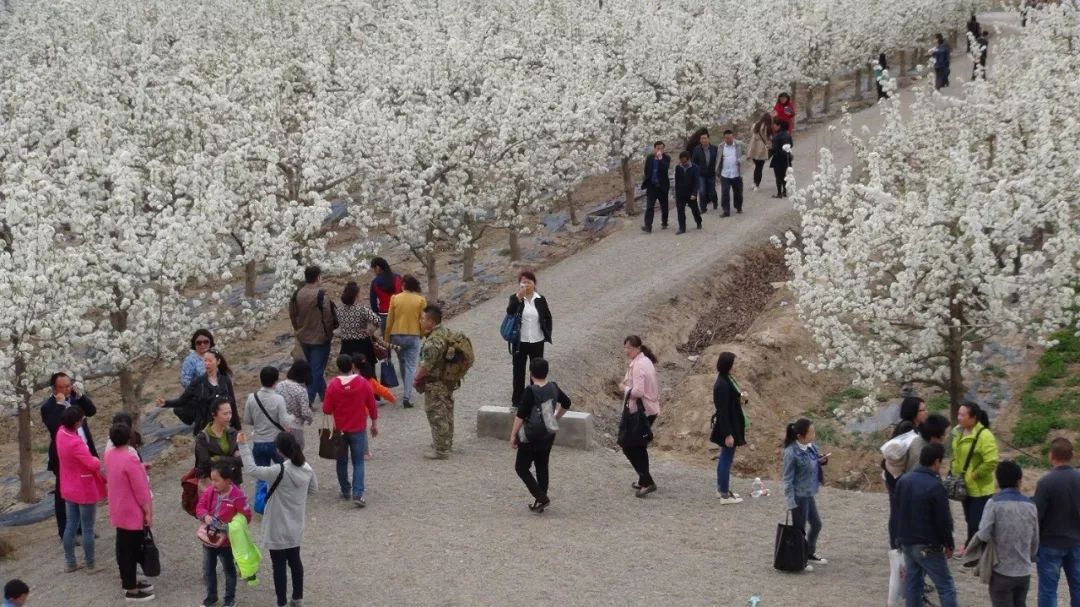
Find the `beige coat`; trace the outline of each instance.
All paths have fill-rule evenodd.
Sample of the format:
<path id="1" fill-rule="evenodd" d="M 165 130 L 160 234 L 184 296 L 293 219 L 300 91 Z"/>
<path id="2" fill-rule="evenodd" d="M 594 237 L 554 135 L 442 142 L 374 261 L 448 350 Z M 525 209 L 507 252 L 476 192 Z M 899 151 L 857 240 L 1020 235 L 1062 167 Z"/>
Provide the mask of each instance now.
<path id="1" fill-rule="evenodd" d="M 769 156 L 770 142 L 771 142 L 770 135 L 768 128 L 763 125 L 758 131 L 752 133 L 750 137 L 748 155 L 751 160 L 767 160 Z"/>

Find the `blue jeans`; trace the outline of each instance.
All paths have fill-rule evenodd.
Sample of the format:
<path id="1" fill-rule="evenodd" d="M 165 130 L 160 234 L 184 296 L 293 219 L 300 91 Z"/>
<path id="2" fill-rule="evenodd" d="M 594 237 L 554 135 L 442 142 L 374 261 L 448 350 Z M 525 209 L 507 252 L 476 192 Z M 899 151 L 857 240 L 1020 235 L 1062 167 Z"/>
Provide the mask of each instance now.
<path id="1" fill-rule="evenodd" d="M 957 607 L 955 585 L 944 552 L 941 547 L 929 547 L 925 545 L 903 545 L 902 549 L 905 561 L 906 573 L 905 585 L 906 595 L 906 607 L 923 607 L 924 576 L 929 575 L 935 586 L 941 602 L 941 607 Z"/>
<path id="2" fill-rule="evenodd" d="M 728 494 L 730 487 L 730 474 L 736 449 L 735 447 L 730 447 L 722 446 L 719 457 L 717 461 L 717 488 L 724 494 Z"/>
<path id="3" fill-rule="evenodd" d="M 1070 607 L 1080 607 L 1080 546 L 1067 549 L 1062 549 L 1045 546 L 1039 546 L 1037 554 L 1038 589 L 1038 607 L 1058 607 L 1057 596 L 1061 570 L 1064 567 L 1070 594 Z"/>
<path id="4" fill-rule="evenodd" d="M 336 470 L 342 496 L 356 498 L 364 496 L 365 464 L 364 456 L 367 450 L 367 432 L 346 432 L 344 436 L 348 449 L 344 456 L 337 459 Z M 351 456 L 353 471 L 351 486 L 348 475 L 348 464 Z"/>
<path id="5" fill-rule="evenodd" d="M 312 380 L 308 387 L 309 402 L 314 404 L 316 394 L 321 398 L 325 398 L 326 383 L 325 376 L 325 372 L 331 349 L 331 345 L 329 342 L 324 344 L 301 344 L 304 355 L 311 368 Z"/>
<path id="6" fill-rule="evenodd" d="M 278 453 L 274 442 L 254 442 L 252 450 L 253 458 L 257 466 L 268 466 L 272 463 L 280 463 L 284 461 Z M 267 484 L 266 481 L 258 480 L 255 485 L 256 493 L 260 486 Z M 251 498 L 254 499 L 254 493 Z"/>
<path id="7" fill-rule="evenodd" d="M 816 543 L 822 528 L 822 522 L 819 515 L 814 497 L 795 497 L 797 507 L 792 511 L 792 522 L 794 526 L 805 531 L 808 523 L 810 528 L 807 536 L 807 550 L 810 555 L 816 554 Z"/>
<path id="8" fill-rule="evenodd" d="M 411 400 L 414 388 L 413 384 L 417 369 L 422 341 L 419 336 L 409 335 L 391 335 L 391 344 L 399 346 L 398 357 L 404 400 Z"/>
<path id="9" fill-rule="evenodd" d="M 716 180 L 715 176 L 709 177 L 703 176 L 699 176 L 698 183 L 698 201 L 702 214 L 707 207 L 711 201 L 715 209 L 717 203 Z"/>
<path id="10" fill-rule="evenodd" d="M 224 605 L 230 605 L 235 604 L 235 599 L 237 580 L 237 572 L 230 546 L 215 548 L 204 546 L 204 581 L 206 588 L 206 593 L 205 605 L 213 605 L 217 603 L 218 597 L 217 577 L 216 570 L 220 560 L 225 577 L 225 586 Z"/>
<path id="11" fill-rule="evenodd" d="M 62 539 L 65 557 L 66 565 L 71 566 L 76 566 L 75 547 L 76 532 L 81 526 L 82 532 L 82 538 L 85 564 L 90 565 L 95 564 L 94 521 L 96 513 L 96 504 L 78 504 L 66 501 L 66 523 Z"/>

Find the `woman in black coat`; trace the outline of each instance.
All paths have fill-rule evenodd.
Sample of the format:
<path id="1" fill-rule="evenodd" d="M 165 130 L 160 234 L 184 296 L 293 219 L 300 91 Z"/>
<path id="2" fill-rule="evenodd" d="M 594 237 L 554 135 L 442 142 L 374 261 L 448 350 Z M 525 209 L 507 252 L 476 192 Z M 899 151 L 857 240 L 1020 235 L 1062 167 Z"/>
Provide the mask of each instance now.
<path id="1" fill-rule="evenodd" d="M 778 122 L 779 130 L 773 137 L 770 152 L 771 158 L 770 165 L 773 169 L 776 181 L 777 193 L 773 198 L 783 198 L 787 196 L 786 181 L 786 173 L 791 165 L 792 157 L 790 150 L 792 139 L 785 122 Z M 787 150 L 783 149 L 784 144 L 788 146 Z"/>
<path id="2" fill-rule="evenodd" d="M 550 309 L 545 298 L 536 291 L 536 278 L 534 273 L 526 270 L 519 273 L 519 290 L 509 298 L 506 315 L 520 315 L 520 335 L 518 341 L 510 346 L 513 359 L 513 386 L 511 407 L 517 407 L 522 397 L 525 384 L 525 373 L 530 360 L 544 358 L 544 343 L 552 343 L 552 333 L 553 323 Z"/>
<path id="3" fill-rule="evenodd" d="M 743 499 L 730 490 L 730 475 L 736 447 L 745 445 L 745 419 L 742 407 L 743 396 L 737 383 L 730 375 L 736 355 L 730 352 L 722 352 L 718 358 L 716 366 L 718 374 L 713 390 L 715 412 L 710 440 L 720 446 L 721 450 L 717 466 L 717 495 L 723 505 L 740 503 Z"/>
<path id="4" fill-rule="evenodd" d="M 157 398 L 158 406 L 174 409 L 177 416 L 183 423 L 192 425 L 193 434 L 198 435 L 211 420 L 211 407 L 216 400 L 227 400 L 231 404 L 232 416 L 230 424 L 233 429 L 240 430 L 241 424 L 228 365 L 224 358 L 219 352 L 212 350 L 203 355 L 206 373 L 197 377 L 189 383 L 180 397 L 172 399 Z"/>

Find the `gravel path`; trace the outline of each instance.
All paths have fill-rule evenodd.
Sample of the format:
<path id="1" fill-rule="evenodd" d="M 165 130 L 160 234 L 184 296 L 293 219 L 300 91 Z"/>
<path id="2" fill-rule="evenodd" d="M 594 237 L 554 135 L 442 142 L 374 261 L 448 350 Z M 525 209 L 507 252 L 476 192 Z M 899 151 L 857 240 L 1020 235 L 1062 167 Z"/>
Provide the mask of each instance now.
<path id="1" fill-rule="evenodd" d="M 631 496 L 632 469 L 621 455 L 603 448 L 587 452 L 557 448 L 552 457 L 552 505 L 542 517 L 527 513 L 528 494 L 513 471 L 513 451 L 503 442 L 475 439 L 475 411 L 482 404 L 504 404 L 509 398 L 509 361 L 497 330 L 505 300 L 500 296 L 454 318 L 453 327 L 468 332 L 478 353 L 478 362 L 457 396 L 457 439 L 453 459 L 435 463 L 420 458 L 431 438 L 422 409 L 384 408 L 367 475 L 369 507 L 360 511 L 338 500 L 332 462 L 313 461 L 324 490 L 311 500 L 304 552 L 307 605 L 414 605 L 465 606 L 531 603 L 543 605 L 745 605 L 752 594 L 762 596 L 762 605 L 883 605 L 888 566 L 885 548 L 885 496 L 824 489 L 819 502 L 825 526 L 819 549 L 832 561 L 812 574 L 784 575 L 771 569 L 774 527 L 784 514 L 780 487 L 769 484 L 773 496 L 722 509 L 713 497 L 714 478 L 710 470 L 654 456 L 654 473 L 661 490 L 642 501 Z M 644 235 L 633 225 L 543 272 L 539 280 L 555 316 L 555 346 L 548 349 L 555 377 L 572 386 L 571 374 L 588 376 L 609 368 L 626 333 L 648 330 L 634 320 L 671 295 L 673 285 L 688 284 L 748 246 L 760 244 L 790 220 L 790 203 L 771 200 L 765 187 L 760 193 L 747 192 L 745 213 L 725 220 L 710 211 L 703 231 L 676 237 L 673 229 Z M 113 536 L 104 513 L 98 512 L 100 573 L 63 574 L 61 550 L 51 521 L 26 529 L 15 560 L 1 563 L 0 577 L 22 577 L 33 587 L 32 605 L 116 605 L 122 601 L 112 556 Z M 177 480 L 184 470 L 178 466 L 154 477 L 158 503 L 157 534 L 166 574 L 156 580 L 159 605 L 197 605 L 202 596 L 201 557 L 193 520 L 177 508 Z M 817 155 L 810 150 L 832 143 L 827 127 L 818 126 L 796 135 L 796 174 L 804 180 L 812 173 Z M 273 605 L 269 563 L 265 562 L 258 588 L 239 590 L 241 605 Z M 985 588 L 961 573 L 958 577 L 963 604 L 987 604 Z M 880 114 L 872 107 L 854 116 L 855 127 L 878 125 Z M 966 58 L 954 58 L 955 82 L 971 72 Z M 850 163 L 850 150 L 834 146 L 837 164 Z M 736 487 L 748 494 L 748 482 L 737 481 Z"/>

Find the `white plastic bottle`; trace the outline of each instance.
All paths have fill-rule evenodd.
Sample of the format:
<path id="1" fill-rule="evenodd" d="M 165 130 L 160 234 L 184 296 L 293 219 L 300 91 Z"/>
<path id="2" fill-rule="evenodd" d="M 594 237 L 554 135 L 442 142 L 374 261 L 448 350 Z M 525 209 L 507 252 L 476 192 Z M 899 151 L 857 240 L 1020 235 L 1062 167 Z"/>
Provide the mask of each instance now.
<path id="1" fill-rule="evenodd" d="M 760 478 L 755 478 L 752 484 L 751 497 L 756 498 L 763 496 L 763 487 L 762 482 Z"/>

